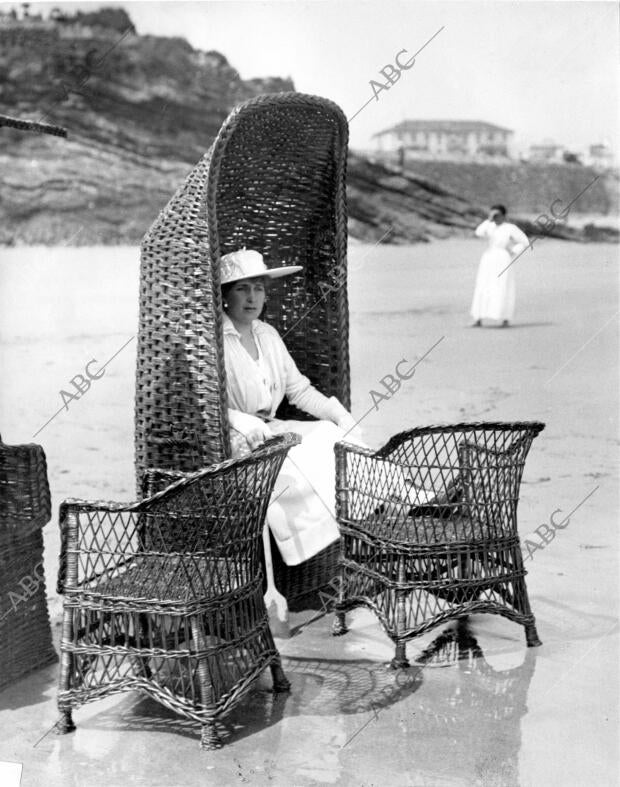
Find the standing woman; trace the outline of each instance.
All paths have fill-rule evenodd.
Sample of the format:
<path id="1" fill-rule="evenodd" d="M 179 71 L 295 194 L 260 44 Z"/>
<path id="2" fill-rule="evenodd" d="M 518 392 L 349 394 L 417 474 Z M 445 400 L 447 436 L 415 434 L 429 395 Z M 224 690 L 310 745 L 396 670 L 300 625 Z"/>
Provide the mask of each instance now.
<path id="1" fill-rule="evenodd" d="M 507 327 L 514 317 L 515 299 L 515 281 L 512 261 L 528 247 L 529 243 L 527 236 L 515 225 L 506 221 L 506 208 L 499 204 L 491 207 L 488 219 L 482 222 L 475 230 L 475 236 L 488 239 L 488 247 L 481 257 L 471 309 L 471 314 L 474 320 L 473 327 L 481 327 L 483 318 L 501 321 L 501 327 Z"/>

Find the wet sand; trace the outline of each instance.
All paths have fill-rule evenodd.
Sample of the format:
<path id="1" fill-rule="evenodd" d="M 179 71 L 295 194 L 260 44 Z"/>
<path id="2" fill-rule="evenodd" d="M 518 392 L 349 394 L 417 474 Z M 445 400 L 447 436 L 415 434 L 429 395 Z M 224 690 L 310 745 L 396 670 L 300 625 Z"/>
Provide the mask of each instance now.
<path id="1" fill-rule="evenodd" d="M 499 420 L 543 420 L 548 426 L 534 443 L 526 465 L 519 508 L 519 531 L 540 543 L 534 528 L 565 516 L 585 500 L 562 531 L 528 562 L 528 588 L 543 647 L 527 651 L 521 627 L 498 617 L 472 616 L 470 633 L 460 645 L 466 652 L 474 636 L 485 658 L 458 660 L 436 631 L 409 643 L 411 660 L 435 641 L 436 661 L 412 670 L 408 685 L 381 707 L 391 645 L 373 617 L 363 610 L 352 614 L 352 632 L 344 639 L 331 639 L 326 618 L 280 644 L 294 692 L 281 708 L 261 690 L 231 716 L 232 743 L 216 754 L 200 753 L 195 734 L 186 734 L 149 702 L 130 695 L 93 704 L 77 712 L 78 733 L 58 739 L 50 735 L 32 747 L 54 721 L 55 666 L 0 693 L 0 760 L 25 762 L 22 785 L 356 784 L 375 785 L 614 785 L 618 783 L 618 246 L 541 241 L 518 261 L 516 322 L 510 329 L 470 329 L 468 312 L 481 246 L 477 241 L 452 240 L 408 247 L 350 247 L 352 410 L 361 425 L 374 447 L 404 428 L 434 423 Z M 66 496 L 130 501 L 133 496 L 133 404 L 139 251 L 123 247 L 100 249 L 5 249 L 0 251 L 0 366 L 3 382 L 0 398 L 0 432 L 5 443 L 37 442 L 45 446 L 54 510 Z M 60 394 L 93 358 L 101 365 L 123 347 L 100 380 L 33 436 L 63 405 Z M 402 358 L 413 364 L 432 348 L 412 379 L 375 410 L 370 394 Z M 51 609 L 57 615 L 60 603 L 53 593 L 59 543 L 55 518 L 45 529 L 47 578 Z"/>

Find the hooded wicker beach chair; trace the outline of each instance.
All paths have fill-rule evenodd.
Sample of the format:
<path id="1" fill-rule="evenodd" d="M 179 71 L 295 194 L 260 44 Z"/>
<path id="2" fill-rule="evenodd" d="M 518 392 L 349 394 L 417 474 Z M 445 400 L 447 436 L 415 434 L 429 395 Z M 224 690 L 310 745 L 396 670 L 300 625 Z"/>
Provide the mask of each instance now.
<path id="1" fill-rule="evenodd" d="M 139 491 L 144 471 L 151 467 L 189 471 L 230 457 L 219 266 L 220 255 L 245 247 L 261 251 L 268 266 L 303 265 L 303 273 L 280 281 L 270 290 L 265 319 L 279 331 L 300 370 L 327 396 L 335 396 L 349 409 L 350 403 L 346 269 L 347 225 L 345 199 L 345 175 L 348 129 L 342 110 L 326 99 L 293 92 L 256 97 L 236 108 L 226 120 L 210 149 L 197 165 L 146 234 L 141 247 L 140 311 L 137 356 L 135 423 L 136 470 Z M 338 543 L 296 568 L 285 567 L 274 547 L 276 582 L 292 609 L 314 604 L 317 590 L 335 577 Z M 284 404 L 278 417 L 308 418 Z"/>
<path id="2" fill-rule="evenodd" d="M 208 749 L 220 744 L 215 722 L 237 704 L 267 665 L 271 668 L 275 692 L 289 689 L 268 623 L 259 558 L 265 514 L 277 475 L 289 449 L 300 441 L 296 434 L 278 436 L 244 459 L 229 460 L 192 473 L 151 469 L 146 475 L 163 476 L 167 488 L 134 504 L 68 500 L 61 505 L 60 520 L 62 541 L 58 591 L 64 595 L 64 607 L 58 701 L 61 717 L 56 728 L 61 734 L 73 730 L 72 708 L 121 691 L 140 690 L 176 713 L 202 724 L 201 746 Z"/>
<path id="3" fill-rule="evenodd" d="M 522 472 L 532 441 L 544 427 L 543 423 L 509 423 L 467 424 L 418 428 L 396 435 L 377 452 L 344 443 L 336 444 L 336 510 L 341 533 L 342 549 L 334 634 L 346 633 L 345 612 L 362 604 L 373 610 L 396 647 L 392 667 L 407 666 L 406 641 L 440 624 L 475 613 L 496 613 L 525 626 L 527 645 L 540 645 L 525 583 L 525 572 L 517 527 L 517 506 Z"/>

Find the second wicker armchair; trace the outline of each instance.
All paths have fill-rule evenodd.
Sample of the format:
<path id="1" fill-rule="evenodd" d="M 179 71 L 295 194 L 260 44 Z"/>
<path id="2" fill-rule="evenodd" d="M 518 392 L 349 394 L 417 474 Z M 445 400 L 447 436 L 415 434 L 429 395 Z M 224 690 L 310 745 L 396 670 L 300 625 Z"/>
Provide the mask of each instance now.
<path id="1" fill-rule="evenodd" d="M 533 438 L 545 427 L 540 422 L 471 424 L 419 428 L 396 435 L 377 452 L 344 443 L 336 444 L 337 510 L 342 546 L 339 591 L 334 634 L 346 633 L 345 612 L 362 604 L 372 609 L 395 644 L 394 667 L 408 666 L 405 650 L 407 640 L 443 623 L 476 612 L 497 613 L 525 626 L 527 645 L 540 645 L 529 603 L 517 525 L 517 506 L 521 476 Z"/>

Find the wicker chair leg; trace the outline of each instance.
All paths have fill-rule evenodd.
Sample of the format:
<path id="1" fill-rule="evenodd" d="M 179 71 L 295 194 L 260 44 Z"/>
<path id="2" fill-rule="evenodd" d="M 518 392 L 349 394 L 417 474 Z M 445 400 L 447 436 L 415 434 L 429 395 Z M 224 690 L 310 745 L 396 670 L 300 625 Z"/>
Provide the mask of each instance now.
<path id="1" fill-rule="evenodd" d="M 150 657 L 142 657 L 138 656 L 138 671 L 147 681 L 151 681 L 152 677 L 152 672 L 150 666 Z M 144 613 L 139 614 L 140 638 L 140 646 L 143 643 L 148 641 L 148 616 Z M 136 643 L 136 647 L 138 647 L 138 643 Z"/>
<path id="2" fill-rule="evenodd" d="M 346 612 L 336 612 L 334 618 L 332 625 L 332 636 L 340 636 L 346 634 L 349 630 L 346 624 Z"/>
<path id="3" fill-rule="evenodd" d="M 344 574 L 344 568 L 341 564 L 339 568 L 338 577 L 339 581 L 338 590 L 338 599 L 336 605 L 336 610 L 334 619 L 332 625 L 332 636 L 340 636 L 345 634 L 348 632 L 348 628 L 346 624 L 346 613 L 338 609 L 338 606 L 343 603 L 345 596 L 345 591 L 347 584 Z"/>
<path id="4" fill-rule="evenodd" d="M 541 646 L 542 642 L 539 637 L 537 631 L 535 623 L 525 624 L 526 642 L 528 647 L 534 647 Z"/>
<path id="5" fill-rule="evenodd" d="M 396 643 L 395 654 L 390 664 L 391 668 L 394 669 L 406 668 L 410 667 L 410 663 L 406 656 L 406 641 Z"/>
<path id="6" fill-rule="evenodd" d="M 197 658 L 197 672 L 202 704 L 207 711 L 215 714 L 217 706 L 214 694 L 214 688 L 210 677 L 206 658 Z M 219 748 L 222 744 L 215 725 L 215 718 L 211 717 L 202 725 L 200 747 L 211 750 Z M 193 643 L 197 651 L 205 653 L 207 649 L 207 643 L 200 616 L 194 614 L 190 621 Z"/>
<path id="7" fill-rule="evenodd" d="M 210 720 L 202 726 L 201 733 L 200 748 L 207 750 L 214 750 L 222 747 L 222 742 L 217 732 L 215 720 Z"/>
<path id="8" fill-rule="evenodd" d="M 273 691 L 276 693 L 286 692 L 290 691 L 291 687 L 290 683 L 285 674 L 282 668 L 279 658 L 277 662 L 273 662 L 270 666 L 273 684 Z"/>
<path id="9" fill-rule="evenodd" d="M 398 589 L 396 592 L 396 636 L 403 636 L 405 632 L 407 621 L 406 599 L 407 595 L 407 591 Z M 402 639 L 398 639 L 396 644 L 395 655 L 391 663 L 392 669 L 405 668 L 411 666 L 406 656 L 406 641 Z M 399 583 L 404 583 L 406 575 L 405 559 L 401 556 L 399 560 L 398 573 L 398 579 Z"/>
<path id="10" fill-rule="evenodd" d="M 61 710 L 61 715 L 54 727 L 54 732 L 59 735 L 69 733 L 76 730 L 75 724 L 72 719 L 72 715 L 71 708 L 67 710 Z"/>

